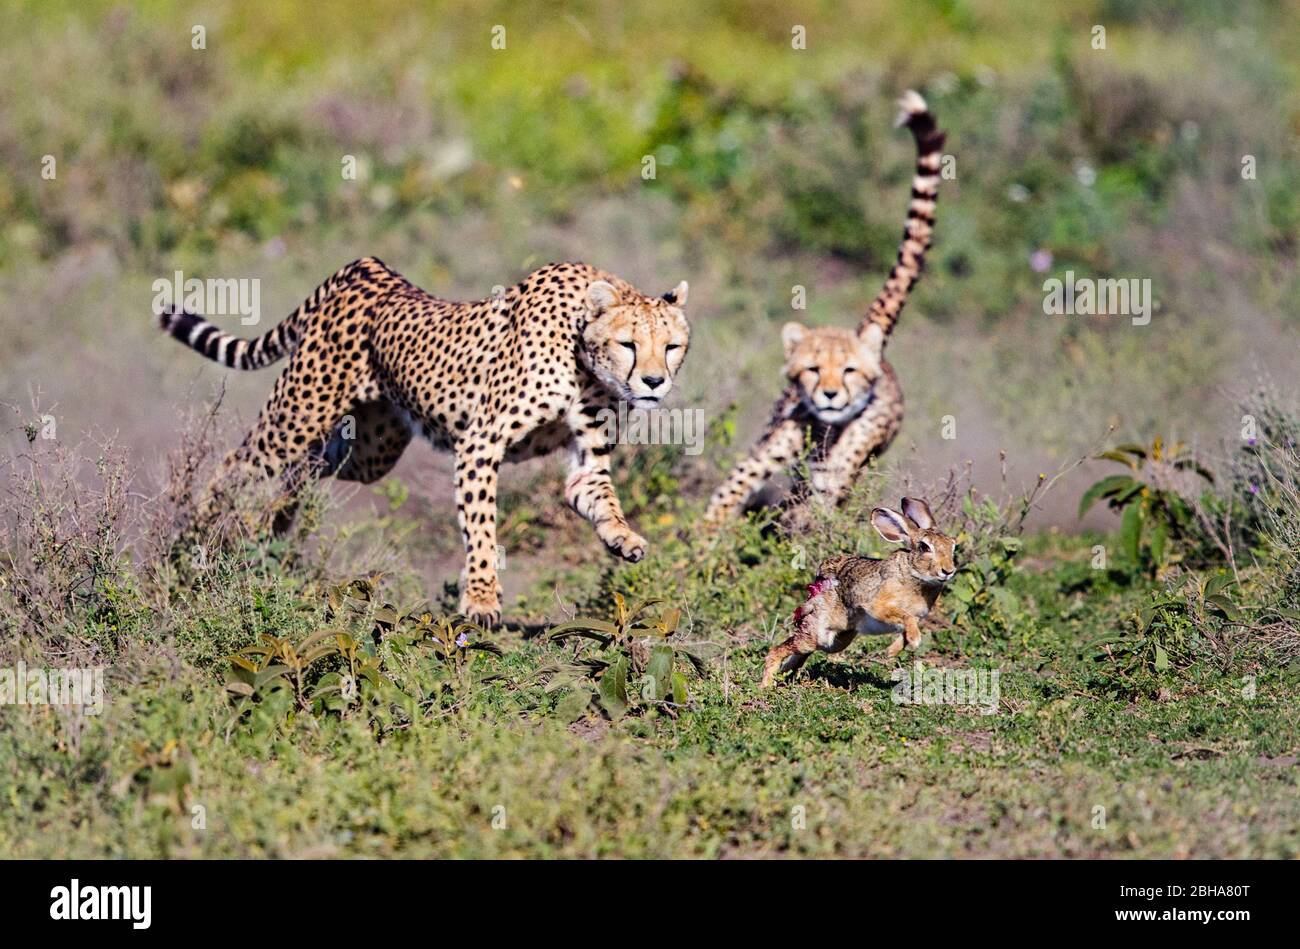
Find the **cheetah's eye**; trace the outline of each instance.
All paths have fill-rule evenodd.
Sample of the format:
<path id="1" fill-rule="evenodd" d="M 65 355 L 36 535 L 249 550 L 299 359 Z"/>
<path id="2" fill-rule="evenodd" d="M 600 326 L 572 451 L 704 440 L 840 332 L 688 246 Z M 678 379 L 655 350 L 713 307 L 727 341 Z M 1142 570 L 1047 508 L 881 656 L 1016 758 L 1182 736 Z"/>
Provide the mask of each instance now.
<path id="1" fill-rule="evenodd" d="M 665 348 L 665 352 L 671 352 L 681 348 L 681 344 L 668 344 Z"/>
<path id="2" fill-rule="evenodd" d="M 619 345 L 624 347 L 635 353 L 636 349 L 636 344 L 632 341 L 619 341 Z"/>
<path id="3" fill-rule="evenodd" d="M 847 367 L 844 371 L 845 374 L 851 373 L 855 373 L 858 371 L 856 367 Z"/>
<path id="4" fill-rule="evenodd" d="M 820 375 L 819 367 L 812 366 L 814 367 L 807 367 L 803 372 L 809 372 Z"/>

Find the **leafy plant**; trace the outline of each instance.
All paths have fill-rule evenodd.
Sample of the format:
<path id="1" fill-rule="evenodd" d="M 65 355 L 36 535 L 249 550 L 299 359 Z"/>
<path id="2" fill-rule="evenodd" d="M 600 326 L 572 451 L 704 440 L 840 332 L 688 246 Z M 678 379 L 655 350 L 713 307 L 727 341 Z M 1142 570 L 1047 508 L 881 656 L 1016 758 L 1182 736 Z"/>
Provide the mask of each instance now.
<path id="1" fill-rule="evenodd" d="M 316 630 L 298 641 L 264 632 L 259 641 L 228 657 L 231 667 L 225 690 L 236 701 L 231 726 L 242 719 L 255 721 L 255 732 L 303 717 L 315 724 L 317 717 L 331 712 L 344 717 L 365 708 L 378 725 L 394 724 L 393 708 L 406 721 L 416 720 L 423 704 L 462 707 L 471 687 L 494 678 L 476 665 L 474 654 L 501 655 L 501 649 L 489 641 L 470 637 L 484 632 L 477 625 L 426 610 L 403 614 L 388 603 L 376 608 L 372 599 L 379 576 L 373 575 L 329 588 L 325 618 L 340 624 L 368 620 L 371 634 L 367 642 L 346 628 L 333 627 Z"/>
<path id="2" fill-rule="evenodd" d="M 1243 613 L 1230 592 L 1237 583 L 1230 574 L 1220 573 L 1205 577 L 1186 572 L 1162 590 L 1154 591 L 1147 600 L 1130 614 L 1127 628 L 1094 640 L 1085 650 L 1092 660 L 1114 662 L 1121 677 L 1132 677 L 1141 672 L 1164 673 L 1187 668 L 1211 641 L 1215 632 L 1223 626 L 1244 626 Z"/>
<path id="3" fill-rule="evenodd" d="M 961 499 L 965 525 L 957 536 L 962 553 L 958 575 L 953 580 L 944 600 L 953 624 L 969 627 L 991 615 L 1006 629 L 1023 613 L 1022 604 L 1006 584 L 1014 569 L 1014 562 L 1022 547 L 1022 539 L 1012 530 L 1018 530 L 1018 525 L 1009 522 L 1005 512 L 990 497 L 978 502 L 968 493 Z"/>
<path id="4" fill-rule="evenodd" d="M 376 618 L 377 634 L 382 640 L 381 655 L 412 656 L 420 653 L 431 654 L 439 661 L 435 664 L 437 693 L 440 698 L 461 705 L 474 686 L 493 681 L 497 676 L 486 671 L 478 661 L 480 654 L 500 656 L 503 651 L 494 643 L 485 639 L 472 639 L 471 635 L 486 636 L 485 631 L 478 625 L 449 616 L 436 616 L 428 610 L 400 616 L 390 607 L 385 607 Z"/>
<path id="5" fill-rule="evenodd" d="M 559 707 L 576 718 L 594 701 L 609 718 L 617 720 L 634 708 L 682 708 L 690 701 L 685 672 L 687 665 L 703 675 L 703 660 L 671 640 L 677 631 L 682 611 L 672 607 L 650 616 L 649 610 L 663 601 L 654 597 L 629 606 L 622 593 L 614 593 L 613 620 L 581 618 L 551 628 L 551 641 L 587 640 L 598 645 L 595 654 L 583 652 L 580 643 L 572 661 L 553 668 L 547 692 L 570 688 L 572 696 Z M 594 691 L 582 683 L 586 680 L 595 681 Z M 638 687 L 629 690 L 629 682 Z"/>
<path id="6" fill-rule="evenodd" d="M 242 699 L 266 698 L 286 689 L 297 710 L 306 711 L 311 707 L 309 671 L 318 660 L 339 653 L 339 640 L 343 635 L 330 630 L 322 630 L 309 635 L 299 643 L 268 633 L 262 634 L 260 642 L 246 647 L 228 658 L 231 664 L 231 677 L 226 684 L 227 693 Z"/>
<path id="7" fill-rule="evenodd" d="M 1168 446 L 1157 436 L 1149 447 L 1133 443 L 1122 444 L 1095 457 L 1123 464 L 1132 473 L 1110 475 L 1093 484 L 1081 497 L 1078 514 L 1081 519 L 1097 500 L 1105 500 L 1112 509 L 1121 513 L 1120 542 L 1122 551 L 1136 568 L 1154 577 L 1163 577 L 1171 566 L 1183 560 L 1188 550 L 1198 546 L 1193 505 L 1176 489 L 1177 473 L 1190 472 L 1212 485 L 1214 476 L 1180 442 Z"/>

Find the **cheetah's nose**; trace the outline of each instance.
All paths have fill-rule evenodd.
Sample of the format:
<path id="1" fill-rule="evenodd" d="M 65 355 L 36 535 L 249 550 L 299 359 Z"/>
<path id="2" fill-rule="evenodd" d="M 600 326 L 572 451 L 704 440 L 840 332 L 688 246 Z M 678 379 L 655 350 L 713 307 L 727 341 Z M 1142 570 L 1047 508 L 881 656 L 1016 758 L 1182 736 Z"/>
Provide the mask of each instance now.
<path id="1" fill-rule="evenodd" d="M 642 381 L 647 387 L 653 390 L 658 388 L 665 381 L 663 377 L 655 376 L 643 376 Z"/>
<path id="2" fill-rule="evenodd" d="M 827 402 L 833 402 L 838 394 L 838 390 L 823 390 L 823 395 Z"/>

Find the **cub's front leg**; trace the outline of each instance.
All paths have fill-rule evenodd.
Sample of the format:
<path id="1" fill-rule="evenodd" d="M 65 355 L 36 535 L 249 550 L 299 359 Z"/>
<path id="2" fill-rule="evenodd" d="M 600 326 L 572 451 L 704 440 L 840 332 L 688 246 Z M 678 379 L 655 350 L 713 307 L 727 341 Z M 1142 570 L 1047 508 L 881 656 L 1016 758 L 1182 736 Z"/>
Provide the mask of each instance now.
<path id="1" fill-rule="evenodd" d="M 784 469 L 802 453 L 804 444 L 804 429 L 798 421 L 783 419 L 775 422 L 756 444 L 750 455 L 736 464 L 724 482 L 714 491 L 705 515 L 705 523 L 716 524 L 739 516 L 747 505 L 770 478 Z"/>
<path id="2" fill-rule="evenodd" d="M 565 500 L 574 511 L 592 524 L 599 538 L 611 552 L 631 562 L 638 562 L 645 556 L 647 541 L 631 529 L 623 513 L 611 480 L 609 458 L 617 444 L 617 412 L 607 401 L 588 398 L 577 400 L 566 417 L 573 435 L 570 444 L 570 472 L 565 485 Z"/>
<path id="3" fill-rule="evenodd" d="M 499 470 L 503 455 L 502 440 L 494 441 L 486 431 L 469 434 L 457 445 L 455 475 L 458 517 L 466 552 L 466 559 L 461 586 L 460 611 L 473 622 L 490 628 L 500 622 L 502 588 L 497 574 L 496 507 Z"/>

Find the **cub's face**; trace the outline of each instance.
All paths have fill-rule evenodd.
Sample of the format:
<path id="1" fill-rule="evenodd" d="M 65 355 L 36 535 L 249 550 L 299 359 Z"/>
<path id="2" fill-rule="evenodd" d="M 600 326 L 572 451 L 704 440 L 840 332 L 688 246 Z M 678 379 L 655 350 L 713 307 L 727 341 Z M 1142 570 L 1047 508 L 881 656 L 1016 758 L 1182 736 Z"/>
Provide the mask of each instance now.
<path id="1" fill-rule="evenodd" d="M 622 292 L 606 281 L 594 281 L 587 290 L 589 319 L 582 335 L 585 360 L 590 369 L 611 393 L 639 408 L 652 408 L 658 405 L 672 388 L 674 378 L 684 359 L 689 342 L 690 329 L 683 311 L 689 285 L 684 281 L 660 299 Z"/>
<path id="2" fill-rule="evenodd" d="M 850 420 L 862 410 L 870 399 L 872 386 L 882 371 L 883 331 L 873 323 L 860 335 L 851 330 L 835 327 L 809 328 L 792 322 L 783 327 L 782 336 L 786 359 L 785 371 L 789 380 L 798 386 L 804 405 L 824 424 L 837 424 Z"/>

